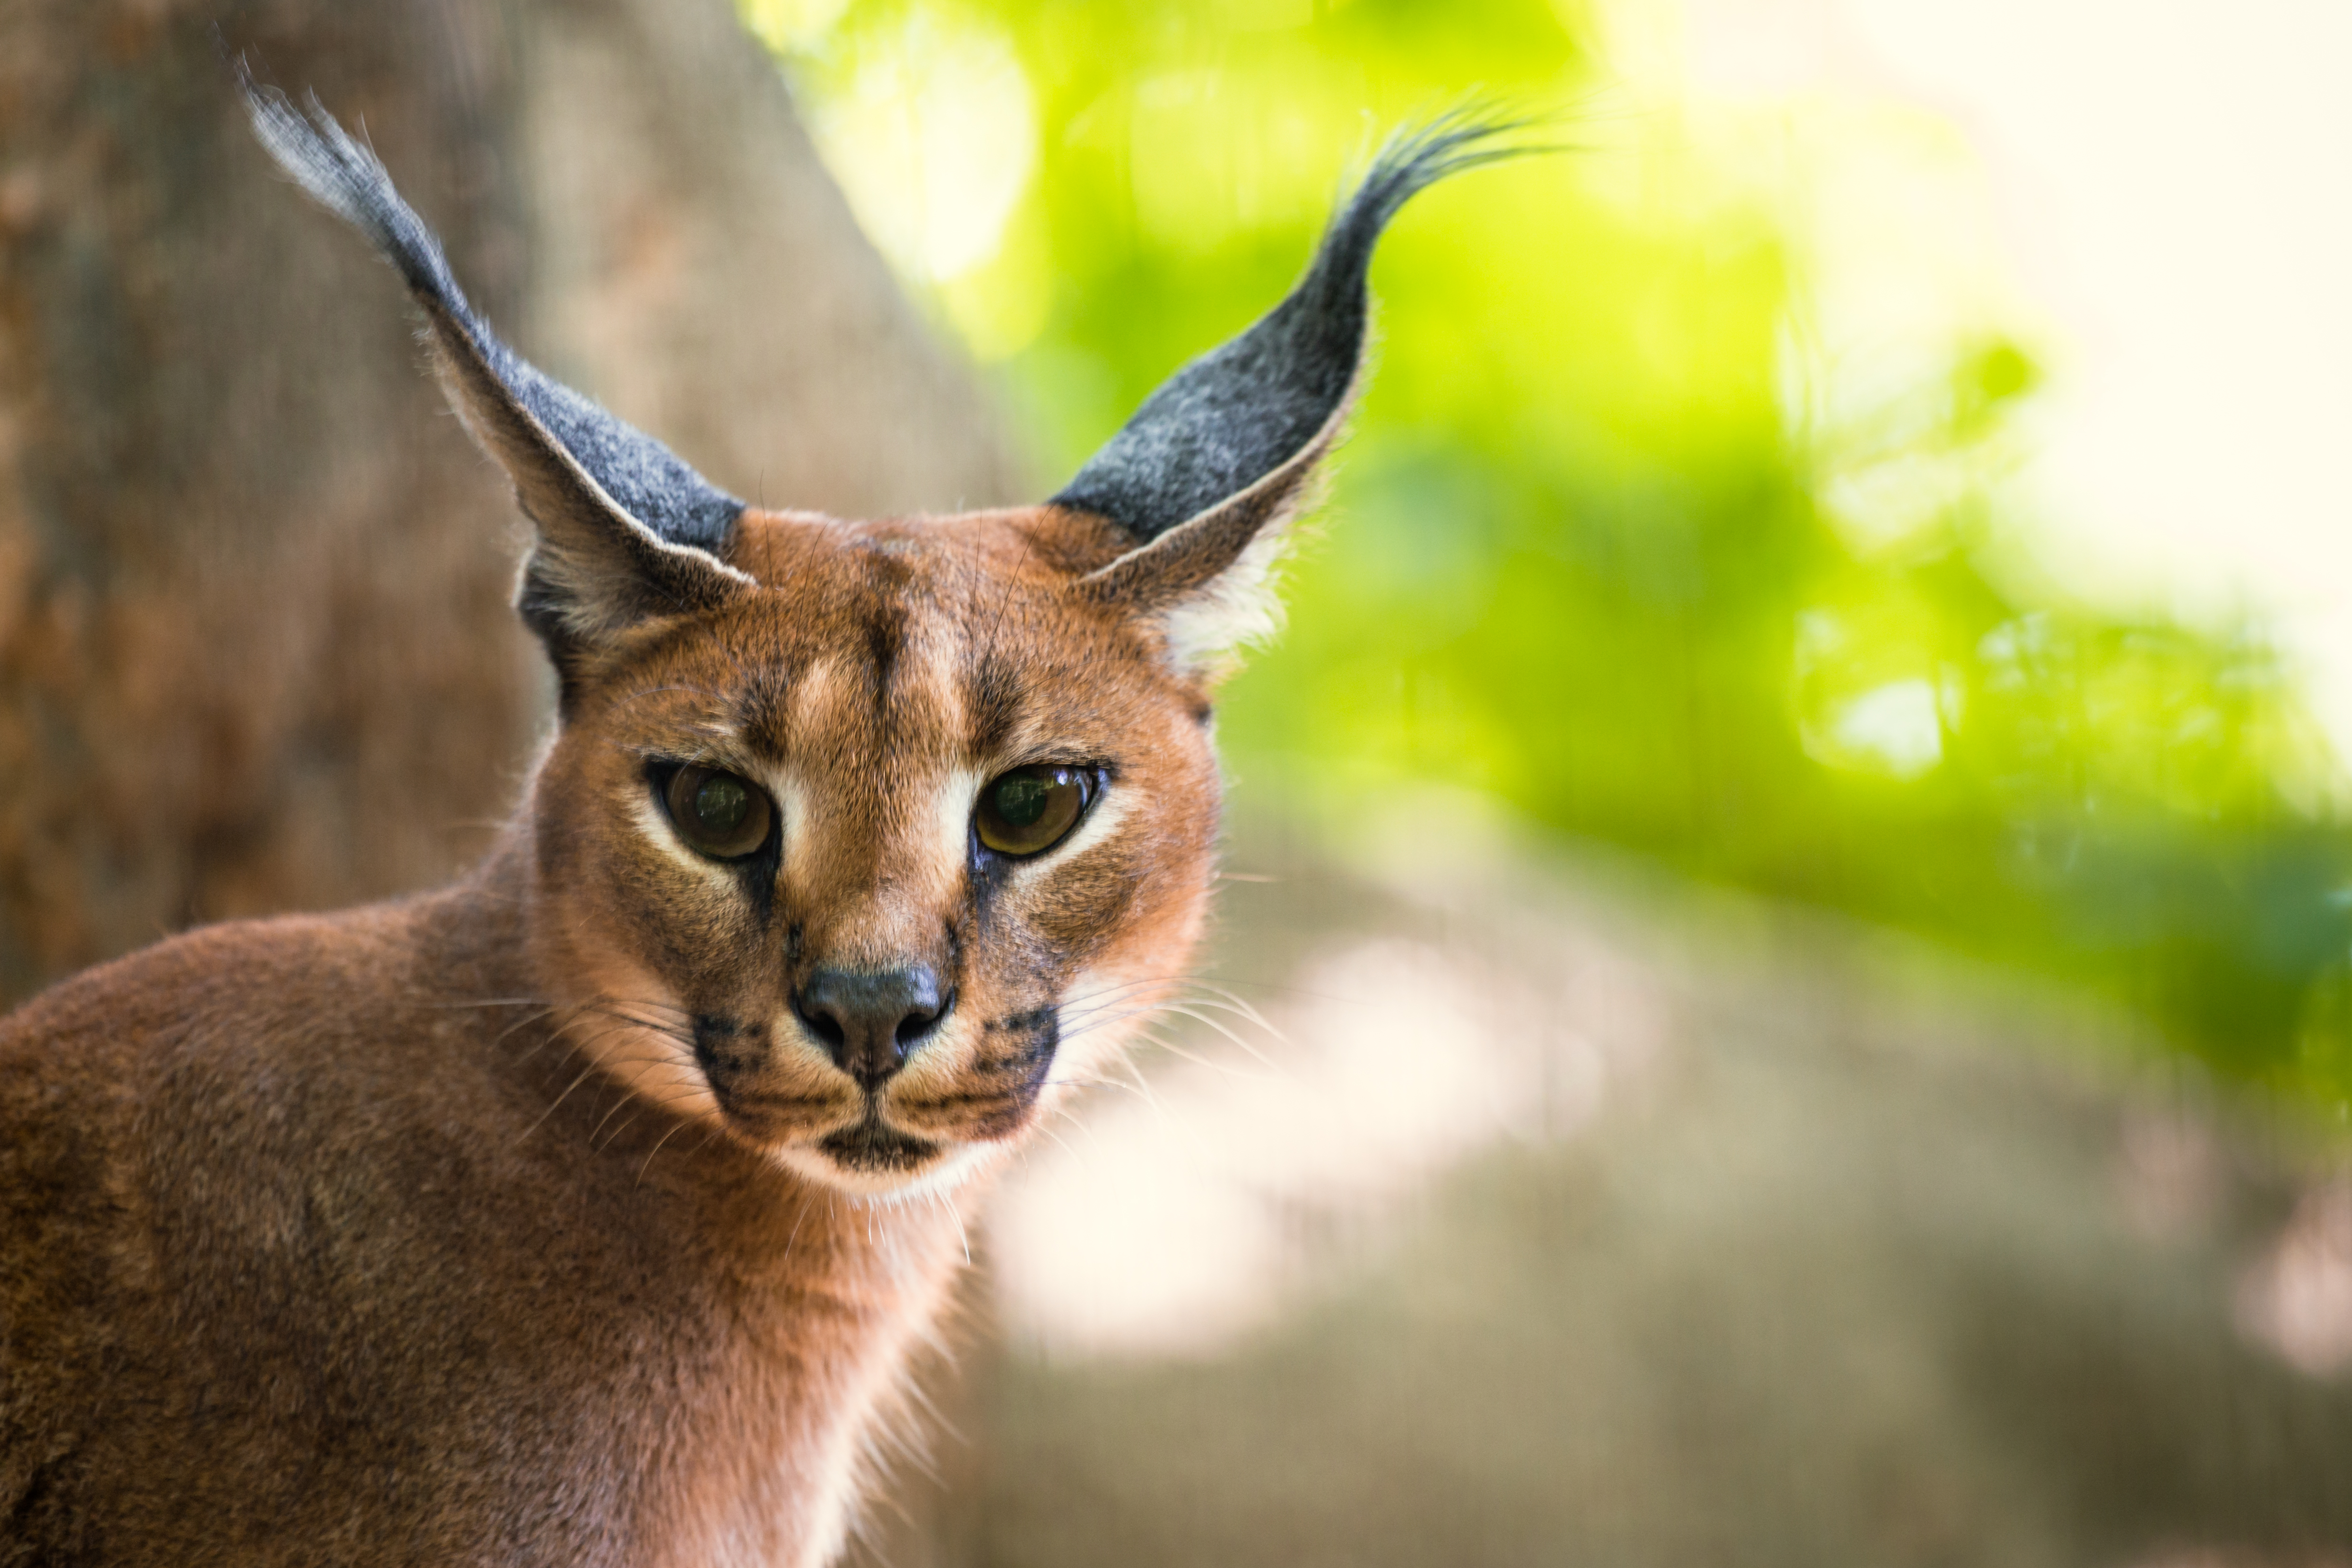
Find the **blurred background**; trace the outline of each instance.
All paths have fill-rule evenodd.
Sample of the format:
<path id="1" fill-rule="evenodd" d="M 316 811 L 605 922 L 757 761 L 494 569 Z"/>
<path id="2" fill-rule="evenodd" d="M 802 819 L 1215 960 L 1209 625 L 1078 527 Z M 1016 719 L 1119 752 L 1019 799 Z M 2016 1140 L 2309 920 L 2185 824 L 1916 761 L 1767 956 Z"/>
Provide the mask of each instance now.
<path id="1" fill-rule="evenodd" d="M 2210 7 L 2093 0 L 390 0 L 383 5 L 30 0 L 0 16 L 0 961 L 11 994 L 194 919 L 370 897 L 446 876 L 510 800 L 547 696 L 507 611 L 508 503 L 417 375 L 393 280 L 265 172 L 223 89 L 205 25 L 367 128 L 489 312 L 527 351 L 749 497 L 860 514 L 1046 495 L 1178 363 L 1243 328 L 1289 287 L 1337 193 L 1390 127 L 1479 96 L 1532 112 L 1554 153 L 1461 177 L 1409 207 L 1375 265 L 1381 357 L 1324 523 L 1290 570 L 1291 626 L 1223 695 L 1232 841 L 1202 987 L 1001 1192 L 959 1317 L 880 1481 L 863 1559 L 891 1563 L 2085 1563 L 2160 1568 L 2352 1563 L 2352 468 L 2349 12 L 2321 0 Z"/>

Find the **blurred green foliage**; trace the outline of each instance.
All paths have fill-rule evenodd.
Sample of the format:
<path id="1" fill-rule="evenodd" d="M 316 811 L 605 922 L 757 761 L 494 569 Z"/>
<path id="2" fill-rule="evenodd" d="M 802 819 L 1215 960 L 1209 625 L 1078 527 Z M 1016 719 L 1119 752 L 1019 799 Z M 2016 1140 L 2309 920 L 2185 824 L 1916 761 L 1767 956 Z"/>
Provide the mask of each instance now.
<path id="1" fill-rule="evenodd" d="M 1328 532 L 1292 570 L 1290 631 L 1228 688 L 1220 731 L 1236 773 L 1313 798 L 1326 821 L 1397 782 L 1423 780 L 1483 790 L 1541 822 L 1633 848 L 1687 873 L 1891 923 L 2120 998 L 2226 1076 L 2277 1088 L 2340 1118 L 2352 1093 L 2352 844 L 2333 816 L 2336 765 L 2257 628 L 2226 634 L 2080 608 L 2004 563 L 1987 481 L 2037 372 L 2028 351 L 1994 337 L 1962 347 L 1838 429 L 1809 416 L 1790 335 L 1804 303 L 1790 242 L 1766 204 L 1707 173 L 1672 131 L 1594 97 L 1594 15 L 1542 0 L 743 0 L 748 19 L 780 50 L 838 169 L 905 116 L 950 165 L 910 194 L 904 167 L 843 168 L 871 224 L 909 200 L 946 208 L 1003 183 L 1002 238 L 942 278 L 901 247 L 913 281 L 998 371 L 1049 481 L 1067 474 L 1178 363 L 1241 329 L 1285 291 L 1307 254 L 1349 152 L 1476 89 L 1563 112 L 1557 136 L 1594 146 L 1462 177 L 1409 208 L 1375 266 L 1381 358 L 1339 476 Z M 1903 485 L 1927 521 L 1890 548 L 1853 544 L 1830 521 L 1837 485 Z"/>

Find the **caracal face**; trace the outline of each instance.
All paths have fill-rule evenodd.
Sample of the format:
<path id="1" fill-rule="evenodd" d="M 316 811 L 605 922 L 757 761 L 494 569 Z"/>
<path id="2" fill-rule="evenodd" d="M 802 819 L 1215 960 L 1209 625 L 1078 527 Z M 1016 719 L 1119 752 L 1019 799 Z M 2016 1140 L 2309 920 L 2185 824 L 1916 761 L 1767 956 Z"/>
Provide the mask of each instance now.
<path id="1" fill-rule="evenodd" d="M 1073 591 L 1073 583 L 1127 548 L 1098 518 L 1043 507 L 902 522 L 853 525 L 814 516 L 746 513 L 727 558 L 758 584 L 714 612 L 645 628 L 576 673 L 563 727 L 538 778 L 534 805 L 541 953 L 579 1050 L 673 1113 L 706 1123 L 818 1180 L 859 1195 L 909 1191 L 957 1179 L 1018 1138 L 1068 1086 L 1092 1079 L 1160 986 L 1179 976 L 1202 915 L 1216 828 L 1216 776 L 1204 686 L 1174 664 L 1155 623 Z"/>

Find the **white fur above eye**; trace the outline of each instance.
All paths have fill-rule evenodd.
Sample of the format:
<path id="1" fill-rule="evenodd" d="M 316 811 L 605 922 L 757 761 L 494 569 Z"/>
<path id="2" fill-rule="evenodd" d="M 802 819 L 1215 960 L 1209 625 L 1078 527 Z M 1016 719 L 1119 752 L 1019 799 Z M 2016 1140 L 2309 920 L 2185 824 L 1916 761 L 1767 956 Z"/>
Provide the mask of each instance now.
<path id="1" fill-rule="evenodd" d="M 937 851 L 944 856 L 944 864 L 961 866 L 969 853 L 972 819 L 979 795 L 987 779 L 985 775 L 965 767 L 950 769 L 933 800 Z"/>

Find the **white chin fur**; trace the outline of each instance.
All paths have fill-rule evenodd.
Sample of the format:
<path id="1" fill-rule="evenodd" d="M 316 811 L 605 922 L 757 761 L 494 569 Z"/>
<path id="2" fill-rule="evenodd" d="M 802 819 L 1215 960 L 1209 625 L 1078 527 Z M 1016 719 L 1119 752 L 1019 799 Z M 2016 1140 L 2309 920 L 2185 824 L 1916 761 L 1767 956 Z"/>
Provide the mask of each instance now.
<path id="1" fill-rule="evenodd" d="M 950 1191 L 994 1165 L 1005 1153 L 1003 1145 L 970 1143 L 952 1146 L 921 1170 L 906 1173 L 850 1171 L 812 1145 L 795 1144 L 772 1147 L 769 1155 L 782 1166 L 804 1179 L 867 1204 L 887 1204 Z"/>

